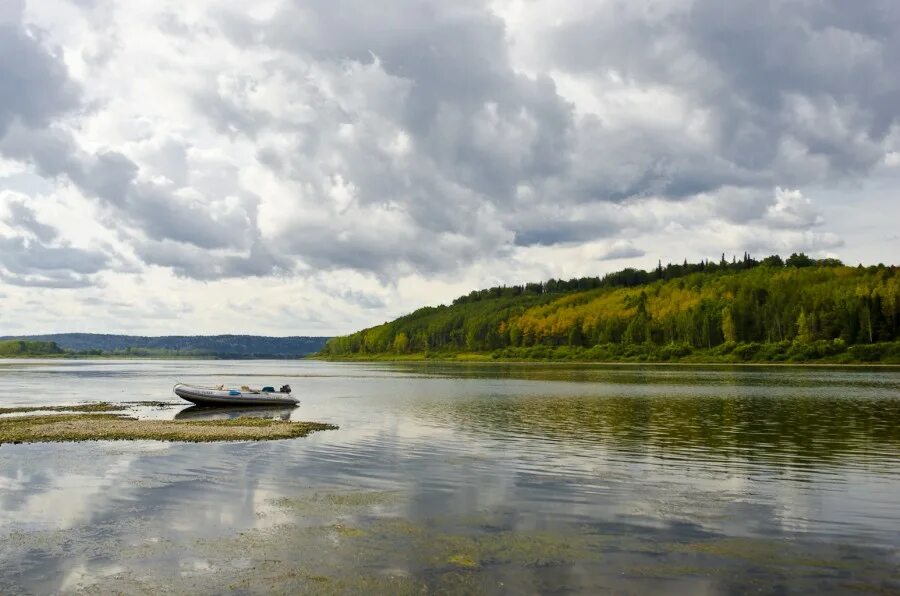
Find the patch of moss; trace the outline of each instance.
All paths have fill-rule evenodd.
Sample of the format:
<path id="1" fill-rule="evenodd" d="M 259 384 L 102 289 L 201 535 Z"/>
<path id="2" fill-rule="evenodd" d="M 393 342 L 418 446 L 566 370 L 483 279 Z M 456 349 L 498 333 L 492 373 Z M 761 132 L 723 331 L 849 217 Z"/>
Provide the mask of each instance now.
<path id="1" fill-rule="evenodd" d="M 66 415 L 23 417 L 0 419 L 0 443 L 62 442 L 104 440 L 153 440 L 187 442 L 235 441 L 285 439 L 305 436 L 314 431 L 336 429 L 335 425 L 312 422 L 298 422 L 253 418 L 205 421 L 180 421 L 144 420 L 107 414 Z"/>
<path id="2" fill-rule="evenodd" d="M 357 492 L 335 493 L 329 494 L 324 497 L 327 501 L 337 506 L 359 507 L 390 504 L 396 501 L 396 493 L 377 491 L 359 491 Z"/>
<path id="3" fill-rule="evenodd" d="M 592 560 L 599 557 L 599 553 L 587 542 L 580 537 L 516 531 L 503 531 L 471 536 L 455 534 L 438 534 L 428 536 L 427 544 L 421 544 L 421 552 L 432 552 L 432 562 L 449 561 L 455 557 L 461 557 L 459 561 L 469 560 L 479 566 L 487 564 L 511 564 L 540 567 L 569 563 L 576 560 Z"/>
<path id="4" fill-rule="evenodd" d="M 296 515 L 303 516 L 314 516 L 343 515 L 355 513 L 371 507 L 392 505 L 398 500 L 398 493 L 379 491 L 348 491 L 342 492 L 316 493 L 308 496 L 286 497 L 271 500 L 270 504 L 282 509 L 288 510 Z"/>
<path id="5" fill-rule="evenodd" d="M 350 527 L 340 523 L 333 525 L 333 529 L 335 533 L 343 537 L 356 538 L 365 536 L 368 533 L 358 528 Z"/>
<path id="6" fill-rule="evenodd" d="M 111 412 L 126 410 L 128 406 L 122 405 L 118 405 L 105 402 L 89 403 L 90 404 L 68 405 L 42 406 L 29 406 L 0 408 L 0 414 L 22 413 L 33 412 L 83 412 L 88 413 Z"/>
<path id="7" fill-rule="evenodd" d="M 697 566 L 665 564 L 659 564 L 657 565 L 634 565 L 626 567 L 622 570 L 623 575 L 636 578 L 656 578 L 660 579 L 677 577 L 700 576 L 712 576 L 716 570 Z"/>
<path id="8" fill-rule="evenodd" d="M 479 563 L 469 554 L 461 553 L 450 556 L 447 560 L 447 562 L 458 567 L 473 569 L 479 567 Z"/>
<path id="9" fill-rule="evenodd" d="M 727 538 L 710 541 L 672 545 L 673 551 L 747 560 L 759 564 L 770 564 L 783 560 L 785 554 L 783 545 L 776 541 L 747 538 Z"/>

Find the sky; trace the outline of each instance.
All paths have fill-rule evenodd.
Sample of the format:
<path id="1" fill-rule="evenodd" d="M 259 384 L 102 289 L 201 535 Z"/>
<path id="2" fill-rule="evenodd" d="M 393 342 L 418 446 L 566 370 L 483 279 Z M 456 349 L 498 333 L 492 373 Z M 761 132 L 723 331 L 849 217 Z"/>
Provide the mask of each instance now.
<path id="1" fill-rule="evenodd" d="M 618 269 L 733 255 L 806 254 L 865 264 L 900 262 L 900 6 L 896 0 L 569 0 L 402 0 L 195 0 L 1 0 L 0 5 L 0 335 L 60 332 L 307 335 L 345 334 L 483 287 L 607 273 Z"/>

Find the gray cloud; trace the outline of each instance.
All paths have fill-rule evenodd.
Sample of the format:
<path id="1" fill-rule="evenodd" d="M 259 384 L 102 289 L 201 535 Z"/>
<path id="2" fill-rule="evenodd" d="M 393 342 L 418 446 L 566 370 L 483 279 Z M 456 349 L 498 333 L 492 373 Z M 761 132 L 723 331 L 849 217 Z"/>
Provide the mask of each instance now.
<path id="1" fill-rule="evenodd" d="M 81 249 L 59 240 L 59 231 L 54 227 L 38 220 L 34 210 L 22 199 L 5 200 L 6 213 L 0 220 L 17 231 L 10 235 L 0 234 L 0 279 L 9 284 L 32 287 L 70 288 L 94 285 L 94 275 L 108 268 L 113 262 L 104 251 Z"/>
<path id="2" fill-rule="evenodd" d="M 65 288 L 90 286 L 94 283 L 92 275 L 104 270 L 112 262 L 104 252 L 85 250 L 64 244 L 58 245 L 48 245 L 21 237 L 0 236 L 0 276 L 6 282 L 14 285 Z"/>
<path id="3" fill-rule="evenodd" d="M 602 221 L 595 222 L 582 220 L 557 220 L 543 222 L 529 227 L 522 227 L 517 231 L 515 241 L 519 246 L 542 245 L 551 245 L 567 243 L 577 243 L 610 236 L 616 230 L 610 223 Z"/>
<path id="4" fill-rule="evenodd" d="M 367 64 L 376 59 L 388 75 L 408 82 L 396 119 L 413 138 L 416 152 L 426 154 L 444 177 L 497 201 L 510 196 L 518 184 L 565 172 L 573 123 L 570 106 L 560 98 L 551 79 L 543 75 L 533 79 L 516 73 L 508 60 L 503 23 L 479 2 L 438 3 L 429 1 L 405 2 L 394 0 L 376 5 L 360 0 L 340 0 L 336 2 L 285 2 L 283 9 L 256 32 L 255 41 L 326 61 L 356 60 Z"/>
<path id="5" fill-rule="evenodd" d="M 180 198 L 164 186 L 137 180 L 141 168 L 124 154 L 116 151 L 89 152 L 84 150 L 68 131 L 55 125 L 55 120 L 78 107 L 78 88 L 69 78 L 60 57 L 50 53 L 40 44 L 36 33 L 31 33 L 19 22 L 0 22 L 0 55 L 17 57 L 0 62 L 0 86 L 9 85 L 8 89 L 0 88 L 0 155 L 31 164 L 45 177 L 68 179 L 87 195 L 96 197 L 152 240 L 172 240 L 208 249 L 249 246 L 260 239 L 256 225 L 256 199 L 244 192 L 244 199 L 238 208 L 211 210 L 209 204 Z M 77 255 L 74 251 L 59 252 L 50 249 L 40 254 L 51 262 L 65 255 Z M 33 221 L 14 222 L 38 234 L 49 234 L 48 228 L 35 227 Z M 240 272 L 243 266 L 240 261 L 225 267 Z M 266 249 L 254 248 L 250 253 L 259 253 Z M 177 173 L 172 178 L 179 180 Z"/>
<path id="6" fill-rule="evenodd" d="M 603 252 L 598 258 L 601 260 L 611 260 L 632 258 L 644 256 L 646 254 L 644 250 L 634 246 L 628 241 L 621 241 L 615 243 L 608 249 Z"/>
<path id="7" fill-rule="evenodd" d="M 57 55 L 51 54 L 41 42 L 40 31 L 26 29 L 14 17 L 21 16 L 13 3 L 9 13 L 0 20 L 0 63 L 0 138 L 13 120 L 19 120 L 29 127 L 43 127 L 59 115 L 78 107 L 80 93 L 78 87 L 69 79 L 65 67 Z"/>
<path id="8" fill-rule="evenodd" d="M 599 78 L 613 72 L 639 86 L 665 86 L 688 98 L 693 108 L 704 110 L 714 136 L 706 155 L 717 161 L 724 158 L 735 172 L 746 172 L 745 185 L 803 184 L 840 176 L 864 174 L 885 156 L 881 144 L 900 114 L 900 82 L 893 71 L 900 54 L 900 6 L 890 0 L 853 4 L 841 2 L 776 2 L 695 0 L 691 3 L 659 3 L 663 10 L 644 11 L 638 3 L 619 1 L 607 5 L 590 16 L 549 32 L 547 64 Z M 695 190 L 712 190 L 722 183 L 735 184 L 737 179 L 720 180 L 715 167 L 708 176 L 679 167 L 680 172 L 695 180 Z M 682 145 L 666 142 L 647 149 L 676 159 Z M 660 179 L 647 167 L 648 183 Z"/>
<path id="9" fill-rule="evenodd" d="M 480 227 L 466 228 L 479 204 L 490 204 L 507 213 L 502 217 L 517 245 L 575 243 L 616 235 L 617 223 L 585 217 L 578 204 L 637 201 L 651 196 L 678 201 L 705 194 L 724 197 L 720 212 L 736 223 L 762 219 L 776 227 L 817 225 L 821 218 L 769 213 L 774 186 L 812 184 L 843 176 L 862 175 L 883 159 L 882 141 L 896 117 L 900 98 L 888 71 L 898 44 L 891 30 L 875 22 L 897 18 L 897 10 L 885 2 L 861 15 L 828 2 L 808 5 L 740 3 L 734 11 L 700 0 L 685 8 L 674 4 L 655 13 L 623 1 L 548 32 L 538 43 L 544 69 L 601 80 L 612 71 L 640 88 L 673 90 L 687 113 L 703 114 L 704 135 L 684 135 L 685 122 L 663 127 L 653 119 L 622 125 L 591 116 L 576 117 L 547 75 L 524 76 L 513 69 L 508 54 L 503 23 L 477 2 L 448 5 L 425 2 L 378 5 L 346 0 L 334 3 L 285 2 L 272 18 L 259 23 L 229 13 L 220 19 L 233 42 L 249 47 L 268 47 L 314 62 L 375 64 L 396 81 L 396 104 L 379 111 L 408 134 L 414 155 L 399 170 L 365 132 L 342 150 L 341 176 L 356 186 L 360 203 L 391 202 L 400 207 L 418 229 L 471 236 Z M 335 244 L 306 233 L 306 241 L 290 243 L 296 253 L 319 267 L 340 266 L 380 271 L 394 260 L 428 271 L 447 268 L 447 259 L 437 264 L 413 243 L 397 248 L 388 237 L 373 244 L 363 234 Z M 295 163 L 313 161 L 327 139 L 305 127 L 291 155 L 265 147 L 259 160 L 276 171 L 308 181 L 309 171 Z M 243 119 L 207 112 L 221 126 L 240 121 L 250 135 L 267 126 L 290 129 L 290 122 L 248 111 Z M 502 235 L 472 239 L 487 254 L 504 246 Z M 517 204 L 516 193 L 524 184 L 536 195 L 537 206 Z M 358 113 L 333 113 L 334 119 L 359 125 Z M 316 110 L 335 111 L 322 100 Z"/>
<path id="10" fill-rule="evenodd" d="M 22 229 L 32 234 L 40 241 L 45 243 L 53 241 L 58 235 L 58 230 L 51 226 L 38 221 L 34 212 L 31 208 L 26 205 L 24 200 L 14 200 L 7 203 L 8 215 L 2 219 L 9 225 L 13 227 Z"/>
<path id="11" fill-rule="evenodd" d="M 210 280 L 239 277 L 261 277 L 292 272 L 296 264 L 292 259 L 274 253 L 263 244 L 259 242 L 254 243 L 245 254 L 232 254 L 202 249 L 194 245 L 181 243 L 170 240 L 162 241 L 146 241 L 134 245 L 137 254 L 145 263 L 171 268 L 178 276 L 202 280 Z"/>
<path id="12" fill-rule="evenodd" d="M 354 269 L 388 280 L 406 274 L 438 275 L 522 248 L 602 241 L 611 248 L 598 259 L 636 258 L 645 253 L 624 240 L 674 223 L 641 207 L 653 201 L 698 206 L 696 217 L 790 234 L 791 242 L 827 249 L 840 239 L 810 232 L 824 223 L 821 213 L 803 193 L 784 190 L 866 177 L 884 161 L 888 143 L 900 125 L 900 81 L 894 71 L 900 58 L 900 6 L 888 0 L 851 5 L 840 1 L 779 2 L 695 0 L 691 2 L 608 2 L 596 11 L 537 28 L 526 40 L 530 63 L 522 65 L 510 53 L 511 30 L 485 1 L 284 0 L 268 19 L 217 9 L 200 23 L 167 14 L 156 19 L 160 34 L 172 35 L 181 45 L 224 35 L 253 66 L 219 64 L 207 56 L 187 78 L 180 100 L 197 113 L 198 138 L 143 131 L 138 141 L 97 149 L 79 134 L 83 90 L 70 78 L 60 54 L 38 31 L 25 25 L 19 8 L 0 20 L 0 55 L 17 57 L 0 63 L 0 156 L 25 163 L 45 179 L 72 185 L 96 200 L 109 227 L 144 263 L 169 268 L 180 276 L 208 280 L 230 277 L 284 275 L 311 270 Z M 110 262 L 66 248 L 27 208 L 12 206 L 7 222 L 21 233 L 3 240 L 17 257 L 6 268 L 9 275 L 39 275 L 37 257 L 77 276 L 91 276 Z M 603 105 L 594 113 L 583 109 L 564 82 L 574 79 Z M 208 148 L 240 147 L 217 162 L 191 150 L 195 142 Z M 264 179 L 259 169 L 274 180 L 270 186 L 250 187 Z M 778 240 L 750 236 L 745 241 L 772 244 Z M 26 247 L 35 254 L 27 264 L 20 252 Z M 677 225 L 703 225 L 686 216 Z M 266 209 L 273 234 L 264 234 Z M 73 268 L 77 257 L 90 272 Z M 90 64 L 102 74 L 106 61 Z"/>
<path id="13" fill-rule="evenodd" d="M 83 151 L 68 132 L 52 127 L 37 131 L 14 125 L 0 141 L 0 153 L 34 164 L 40 173 L 49 177 L 65 177 L 90 196 L 96 197 L 144 234 L 155 240 L 169 239 L 205 248 L 246 247 L 258 234 L 255 227 L 256 199 L 246 193 L 240 208 L 213 210 L 209 202 L 199 202 L 180 198 L 163 185 L 138 180 L 139 167 L 125 155 L 112 150 L 93 154 Z"/>

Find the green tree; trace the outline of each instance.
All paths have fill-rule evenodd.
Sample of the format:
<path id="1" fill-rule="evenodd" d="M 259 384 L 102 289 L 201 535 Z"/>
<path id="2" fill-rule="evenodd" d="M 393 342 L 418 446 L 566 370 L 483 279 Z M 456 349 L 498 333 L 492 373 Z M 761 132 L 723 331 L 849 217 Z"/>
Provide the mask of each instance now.
<path id="1" fill-rule="evenodd" d="M 791 267 L 809 267 L 814 265 L 817 263 L 815 261 L 803 253 L 793 253 L 785 262 L 786 266 Z"/>

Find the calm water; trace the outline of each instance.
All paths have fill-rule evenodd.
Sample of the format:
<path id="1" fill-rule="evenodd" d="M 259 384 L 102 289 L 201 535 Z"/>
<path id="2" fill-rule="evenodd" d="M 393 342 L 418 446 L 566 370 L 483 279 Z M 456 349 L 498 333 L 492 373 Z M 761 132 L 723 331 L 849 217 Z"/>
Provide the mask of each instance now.
<path id="1" fill-rule="evenodd" d="M 316 592 L 615 593 L 900 592 L 900 370 L 499 365 L 385 365 L 258 361 L 173 362 L 169 361 L 0 361 L 0 406 L 146 400 L 172 402 L 170 407 L 137 407 L 140 416 L 188 418 L 207 415 L 179 404 L 170 389 L 175 382 L 292 385 L 302 407 L 263 415 L 336 423 L 341 429 L 294 440 L 255 443 L 173 444 L 144 441 L 0 446 L 0 592 Z"/>

